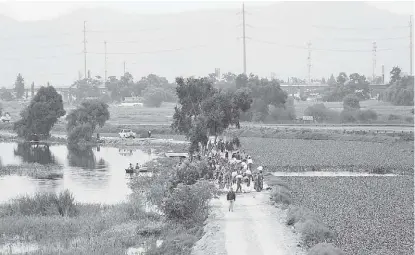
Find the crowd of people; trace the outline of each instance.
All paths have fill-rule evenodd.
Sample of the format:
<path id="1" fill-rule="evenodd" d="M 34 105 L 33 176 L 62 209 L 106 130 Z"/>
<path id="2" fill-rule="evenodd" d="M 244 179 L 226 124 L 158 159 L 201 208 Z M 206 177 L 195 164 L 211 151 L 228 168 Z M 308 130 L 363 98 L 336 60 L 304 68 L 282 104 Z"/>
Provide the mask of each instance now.
<path id="1" fill-rule="evenodd" d="M 260 166 L 253 170 L 253 160 L 251 156 L 247 154 L 244 150 L 240 151 L 227 150 L 224 146 L 220 146 L 225 143 L 221 139 L 217 142 L 210 142 L 208 145 L 208 163 L 211 170 L 210 172 L 214 174 L 213 178 L 217 181 L 220 189 L 229 190 L 231 187 L 236 186 L 236 192 L 247 192 L 255 190 L 260 192 L 263 188 L 263 167 Z"/>

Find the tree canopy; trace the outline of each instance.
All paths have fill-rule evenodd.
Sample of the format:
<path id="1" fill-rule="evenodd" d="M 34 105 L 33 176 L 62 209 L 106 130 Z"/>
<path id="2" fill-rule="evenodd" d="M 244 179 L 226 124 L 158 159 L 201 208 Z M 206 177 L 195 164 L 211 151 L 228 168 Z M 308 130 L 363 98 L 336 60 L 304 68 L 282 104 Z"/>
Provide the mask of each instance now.
<path id="1" fill-rule="evenodd" d="M 46 138 L 50 136 L 50 131 L 59 118 L 65 115 L 65 112 L 61 95 L 58 94 L 53 86 L 44 87 L 42 86 L 26 108 L 20 113 L 21 119 L 14 124 L 14 129 L 17 133 L 19 137 L 22 137 L 28 140 L 34 135 L 38 136 L 42 138 Z"/>
<path id="2" fill-rule="evenodd" d="M 199 151 L 199 143 L 204 145 L 208 142 L 208 135 L 217 136 L 223 133 L 228 127 L 233 126 L 239 127 L 240 116 L 241 112 L 247 111 L 250 107 L 252 100 L 248 90 L 244 88 L 239 89 L 234 92 L 230 91 L 220 90 L 214 87 L 211 79 L 206 77 L 204 78 L 190 78 L 186 79 L 180 78 L 176 79 L 177 86 L 176 91 L 179 101 L 179 105 L 175 107 L 175 112 L 173 118 L 172 128 L 181 134 L 185 134 L 191 143 L 190 152 Z"/>
<path id="3" fill-rule="evenodd" d="M 395 80 L 382 94 L 381 96 L 382 100 L 389 102 L 390 102 L 395 105 L 399 105 L 412 106 L 414 105 L 414 76 L 404 76 L 404 77 L 396 79 Z"/>
<path id="4" fill-rule="evenodd" d="M 102 127 L 105 123 L 110 117 L 107 104 L 99 100 L 86 100 L 81 103 L 78 107 L 70 112 L 66 117 L 67 121 L 68 142 L 72 144 L 87 142 L 91 141 L 93 132 L 94 132 L 97 126 Z"/>
<path id="5" fill-rule="evenodd" d="M 20 73 L 19 73 L 16 79 L 14 86 L 14 90 L 16 94 L 16 98 L 22 98 L 24 94 L 25 90 L 24 85 L 24 79 Z"/>

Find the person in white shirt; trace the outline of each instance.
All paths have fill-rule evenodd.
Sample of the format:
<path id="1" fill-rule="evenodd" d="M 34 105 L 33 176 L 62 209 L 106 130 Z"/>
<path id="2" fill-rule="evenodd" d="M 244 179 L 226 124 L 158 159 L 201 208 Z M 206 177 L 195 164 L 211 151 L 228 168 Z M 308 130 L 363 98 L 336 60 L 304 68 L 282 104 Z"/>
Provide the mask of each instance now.
<path id="1" fill-rule="evenodd" d="M 235 184 L 236 181 L 237 171 L 233 171 L 231 175 L 232 179 L 232 183 Z"/>
<path id="2" fill-rule="evenodd" d="M 252 173 L 248 168 L 245 172 L 246 176 L 248 177 L 248 181 L 247 185 L 249 188 L 250 184 L 252 177 Z"/>
<path id="3" fill-rule="evenodd" d="M 248 169 L 251 170 L 252 170 L 252 167 L 253 161 L 251 157 L 252 156 L 249 156 L 247 161 L 248 165 Z"/>

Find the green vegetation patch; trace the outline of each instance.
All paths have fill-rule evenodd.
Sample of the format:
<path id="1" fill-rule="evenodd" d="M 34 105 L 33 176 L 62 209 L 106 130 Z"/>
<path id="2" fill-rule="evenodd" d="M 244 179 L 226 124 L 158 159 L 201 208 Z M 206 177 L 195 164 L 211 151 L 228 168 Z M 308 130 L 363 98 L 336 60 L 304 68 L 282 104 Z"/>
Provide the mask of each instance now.
<path id="1" fill-rule="evenodd" d="M 291 189 L 292 203 L 305 209 L 294 208 L 288 214 L 288 223 L 295 224 L 306 218 L 313 218 L 317 216 L 329 229 L 335 233 L 333 243 L 347 254 L 366 254 L 389 255 L 412 254 L 414 242 L 413 224 L 414 218 L 413 178 L 406 176 L 396 177 L 314 177 L 310 178 L 294 177 L 279 177 L 279 179 L 287 183 Z"/>
<path id="2" fill-rule="evenodd" d="M 290 167 L 308 167 L 312 168 L 313 166 L 330 167 L 334 170 L 342 170 L 343 167 L 354 168 L 360 168 L 369 170 L 375 167 L 389 168 L 395 172 L 404 172 L 408 174 L 413 174 L 413 169 L 414 165 L 413 158 L 413 145 L 409 142 L 396 143 L 392 144 L 349 141 L 319 140 L 281 139 L 269 139 L 263 138 L 251 137 L 249 138 L 242 138 L 242 143 L 247 152 L 255 159 L 255 164 L 261 164 L 267 167 L 267 171 L 291 171 Z"/>

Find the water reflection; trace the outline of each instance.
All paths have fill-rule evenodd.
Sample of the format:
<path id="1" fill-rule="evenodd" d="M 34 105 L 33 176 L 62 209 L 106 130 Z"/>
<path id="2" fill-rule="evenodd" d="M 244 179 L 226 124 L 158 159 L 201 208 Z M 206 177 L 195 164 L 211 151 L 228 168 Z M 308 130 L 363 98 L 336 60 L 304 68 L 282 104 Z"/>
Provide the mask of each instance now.
<path id="1" fill-rule="evenodd" d="M 95 169 L 96 167 L 96 158 L 93 151 L 91 146 L 88 146 L 84 147 L 72 145 L 67 146 L 68 150 L 68 154 L 67 156 L 69 165 L 73 167 L 80 167 L 84 169 Z"/>
<path id="2" fill-rule="evenodd" d="M 15 156 L 19 156 L 22 158 L 23 162 L 32 163 L 37 163 L 45 165 L 46 164 L 52 164 L 56 163 L 54 155 L 52 154 L 48 144 L 42 143 L 18 143 L 16 149 L 14 149 L 14 154 Z"/>
<path id="3" fill-rule="evenodd" d="M 125 200 L 131 191 L 128 186 L 130 179 L 130 175 L 126 174 L 124 169 L 130 164 L 143 164 L 148 161 L 153 159 L 157 156 L 150 150 L 128 149 L 122 154 L 118 148 L 104 146 L 99 148 L 95 147 L 71 147 L 64 145 L 53 145 L 47 146 L 42 149 L 38 146 L 30 147 L 20 145 L 20 149 L 18 143 L 0 143 L 0 161 L 5 165 L 12 165 L 21 164 L 24 162 L 36 162 L 36 158 L 43 153 L 51 153 L 47 157 L 62 166 L 63 178 L 55 180 L 37 180 L 29 177 L 15 176 L 0 176 L 0 203 L 4 202 L 14 197 L 25 194 L 33 194 L 36 192 L 58 192 L 68 188 L 74 195 L 76 200 L 80 202 L 113 204 Z"/>

